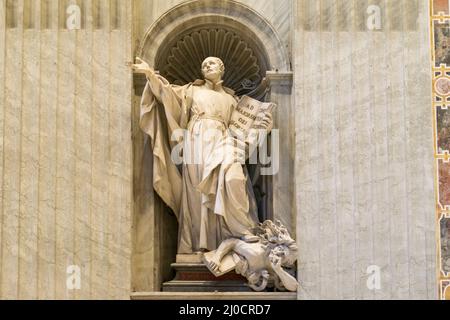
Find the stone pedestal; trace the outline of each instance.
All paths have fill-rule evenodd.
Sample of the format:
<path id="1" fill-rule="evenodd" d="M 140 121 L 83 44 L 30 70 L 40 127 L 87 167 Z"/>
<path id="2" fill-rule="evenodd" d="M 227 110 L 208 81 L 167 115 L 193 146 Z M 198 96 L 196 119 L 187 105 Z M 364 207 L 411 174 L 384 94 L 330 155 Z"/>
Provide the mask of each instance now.
<path id="1" fill-rule="evenodd" d="M 174 280 L 163 284 L 163 292 L 249 292 L 253 291 L 247 286 L 247 280 L 234 272 L 232 272 L 220 277 L 215 277 L 203 263 L 177 263 L 172 264 L 172 268 L 176 270 L 176 276 Z"/>

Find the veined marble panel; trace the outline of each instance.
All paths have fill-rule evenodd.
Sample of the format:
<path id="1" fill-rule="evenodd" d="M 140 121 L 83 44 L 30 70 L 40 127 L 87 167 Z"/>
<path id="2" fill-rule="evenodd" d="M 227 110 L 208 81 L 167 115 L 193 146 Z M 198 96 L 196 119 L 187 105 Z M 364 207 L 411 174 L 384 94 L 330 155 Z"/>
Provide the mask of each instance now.
<path id="1" fill-rule="evenodd" d="M 132 77 L 125 63 L 132 58 L 131 22 L 132 2 L 123 0 L 111 1 L 7 0 L 1 0 L 0 5 L 0 87 L 1 93 L 0 116 L 1 191 L 0 202 L 0 299 L 79 299 L 102 298 L 129 299 L 131 290 L 131 201 L 132 197 L 131 108 Z M 82 14 L 81 30 L 66 29 L 67 5 L 79 4 Z M 94 17 L 93 2 L 99 3 L 108 14 Z"/>
<path id="2" fill-rule="evenodd" d="M 296 157 L 297 235 L 300 248 L 299 265 L 299 280 L 303 289 L 299 294 L 300 299 L 437 299 L 434 186 L 432 177 L 434 172 L 430 84 L 429 3 L 421 1 L 315 1 L 303 0 L 295 2 L 297 15 L 293 50 L 296 100 Z M 374 275 L 379 277 L 380 283 L 370 283 Z M 380 17 L 380 25 L 374 23 Z"/>

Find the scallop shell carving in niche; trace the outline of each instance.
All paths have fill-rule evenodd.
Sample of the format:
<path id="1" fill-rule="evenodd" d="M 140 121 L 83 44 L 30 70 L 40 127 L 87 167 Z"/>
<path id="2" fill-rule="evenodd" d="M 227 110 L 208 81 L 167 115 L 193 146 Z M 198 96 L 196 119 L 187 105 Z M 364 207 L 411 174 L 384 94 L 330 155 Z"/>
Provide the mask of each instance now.
<path id="1" fill-rule="evenodd" d="M 256 98 L 260 97 L 265 90 L 266 83 L 263 79 L 263 72 L 259 66 L 258 59 L 251 48 L 236 34 L 222 29 L 208 29 L 194 32 L 186 35 L 177 42 L 170 52 L 164 66 L 161 66 L 160 71 L 162 75 L 168 79 L 171 83 L 179 85 L 184 85 L 197 79 L 202 79 L 201 65 L 205 58 L 212 56 L 221 58 L 225 64 L 224 85 L 234 90 L 238 96 L 249 95 Z"/>

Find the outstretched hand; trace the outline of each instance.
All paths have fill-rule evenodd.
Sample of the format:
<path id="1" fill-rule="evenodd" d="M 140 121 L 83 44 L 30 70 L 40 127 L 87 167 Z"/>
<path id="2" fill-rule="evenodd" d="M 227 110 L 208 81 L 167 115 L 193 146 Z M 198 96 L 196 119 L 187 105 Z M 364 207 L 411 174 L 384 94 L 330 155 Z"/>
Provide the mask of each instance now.
<path id="1" fill-rule="evenodd" d="M 129 63 L 128 62 L 128 66 L 132 69 L 134 73 L 142 74 L 146 74 L 152 71 L 152 70 L 147 62 L 138 57 L 136 57 L 137 64 Z"/>

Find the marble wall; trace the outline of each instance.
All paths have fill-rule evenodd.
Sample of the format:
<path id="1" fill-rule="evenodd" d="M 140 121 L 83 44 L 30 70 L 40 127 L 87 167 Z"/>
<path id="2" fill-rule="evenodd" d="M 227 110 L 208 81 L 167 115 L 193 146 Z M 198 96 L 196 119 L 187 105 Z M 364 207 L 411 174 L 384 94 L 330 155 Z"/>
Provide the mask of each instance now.
<path id="1" fill-rule="evenodd" d="M 330 298 L 337 299 L 436 299 L 437 295 L 435 202 L 433 144 L 433 124 L 431 119 L 429 24 L 429 5 L 427 1 L 358 0 L 354 1 L 325 0 L 319 1 L 302 0 L 295 2 L 297 15 L 294 43 L 294 64 L 296 99 L 296 188 L 298 215 L 297 225 L 300 254 L 299 276 L 303 290 L 298 296 L 302 299 Z M 367 11 L 370 5 L 376 5 L 380 14 L 380 29 L 369 30 L 367 26 L 377 26 L 373 8 Z M 378 288 L 376 281 L 367 282 L 378 275 L 381 282 Z"/>
<path id="2" fill-rule="evenodd" d="M 131 101 L 132 77 L 125 64 L 131 57 L 131 3 L 124 0 L 114 1 L 0 0 L 0 157 L 1 196 L 0 201 L 0 299 L 50 299 L 129 298 L 130 286 L 132 168 L 131 139 Z M 82 30 L 67 30 L 65 26 L 65 10 L 71 4 L 78 4 L 82 9 Z M 66 284 L 68 277 L 67 268 L 72 265 L 79 266 L 81 273 L 81 289 L 69 290 Z"/>

